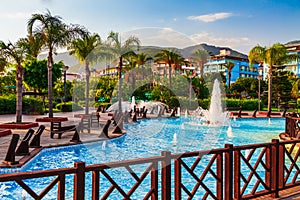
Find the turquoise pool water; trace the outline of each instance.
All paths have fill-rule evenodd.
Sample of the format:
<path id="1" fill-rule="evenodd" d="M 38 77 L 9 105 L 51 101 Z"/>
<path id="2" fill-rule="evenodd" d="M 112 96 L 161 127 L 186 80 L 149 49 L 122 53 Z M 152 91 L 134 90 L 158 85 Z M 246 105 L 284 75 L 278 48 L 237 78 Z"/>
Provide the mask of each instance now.
<path id="1" fill-rule="evenodd" d="M 124 125 L 128 133 L 121 138 L 108 141 L 104 141 L 59 148 L 49 148 L 42 151 L 31 161 L 24 166 L 20 171 L 33 171 L 47 169 L 52 169 L 70 167 L 74 167 L 74 162 L 83 161 L 88 165 L 137 158 L 155 156 L 160 155 L 161 151 L 169 150 L 173 153 L 202 150 L 224 147 L 225 144 L 230 143 L 236 145 L 270 142 L 272 138 L 278 138 L 279 133 L 284 132 L 285 123 L 284 119 L 246 119 L 231 120 L 231 125 L 232 131 L 228 126 L 218 127 L 212 127 L 200 125 L 198 118 L 182 117 L 171 119 L 151 119 L 138 122 L 140 123 Z M 16 183 L 7 183 L 5 184 L 0 184 L 0 199 L 22 199 L 21 196 L 28 198 Z M 29 185 L 39 185 L 42 189 L 47 180 L 36 180 L 33 182 L 28 182 Z M 120 179 L 120 184 L 124 184 L 128 181 L 128 177 L 121 172 L 117 170 L 111 173 L 121 173 L 123 179 Z M 49 194 L 46 199 L 56 199 L 56 192 Z M 10 173 L 13 171 L 7 170 L 2 170 L 2 173 Z M 72 199 L 72 191 L 67 191 L 69 197 Z M 90 199 L 90 195 L 87 191 L 87 199 Z M 136 194 L 144 193 L 142 190 Z M 17 198 L 12 194 L 18 194 Z M 87 175 L 88 180 L 91 175 Z M 69 176 L 70 180 L 72 180 L 72 176 Z M 74 182 L 69 181 L 71 185 Z"/>

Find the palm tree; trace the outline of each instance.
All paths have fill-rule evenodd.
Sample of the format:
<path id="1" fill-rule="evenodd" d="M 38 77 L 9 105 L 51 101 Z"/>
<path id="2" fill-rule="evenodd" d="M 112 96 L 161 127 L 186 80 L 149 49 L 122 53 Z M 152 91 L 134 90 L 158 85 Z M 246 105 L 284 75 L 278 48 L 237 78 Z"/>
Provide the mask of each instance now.
<path id="1" fill-rule="evenodd" d="M 297 59 L 299 57 L 295 54 L 288 54 L 286 47 L 283 44 L 277 43 L 269 47 L 263 47 L 258 45 L 252 48 L 249 53 L 248 58 L 249 58 L 249 62 L 252 66 L 255 62 L 261 63 L 260 64 L 264 63 L 268 65 L 269 66 L 268 75 L 268 81 L 269 79 L 268 86 L 268 114 L 269 116 L 271 112 L 272 98 L 272 72 L 274 67 L 283 65 L 284 64 L 289 61 Z"/>
<path id="2" fill-rule="evenodd" d="M 231 86 L 230 82 L 231 84 L 231 72 L 235 65 L 233 62 L 229 61 L 228 61 L 224 64 L 222 65 L 227 69 L 228 77 L 228 89 L 230 89 L 230 84 Z"/>
<path id="3" fill-rule="evenodd" d="M 148 62 L 152 60 L 153 58 L 145 53 L 138 53 L 140 54 L 136 54 L 136 58 L 135 58 L 137 63 L 137 67 L 141 67 L 142 69 L 142 74 L 143 74 L 142 78 L 144 79 L 144 65 Z"/>
<path id="4" fill-rule="evenodd" d="M 27 38 L 21 38 L 19 41 L 21 45 L 23 45 L 26 50 L 28 59 L 37 59 L 38 55 L 41 53 L 43 45 L 44 45 L 44 38 L 42 34 L 40 33 L 35 33 L 37 34 L 30 35 L 29 34 Z"/>
<path id="5" fill-rule="evenodd" d="M 70 50 L 69 54 L 71 55 L 75 55 L 80 62 L 84 63 L 85 67 L 86 79 L 86 83 L 85 100 L 86 98 L 85 105 L 85 114 L 89 114 L 89 90 L 90 70 L 89 66 L 91 62 L 95 62 L 95 54 L 94 49 L 101 44 L 101 39 L 99 35 L 98 34 L 94 34 L 86 33 L 88 34 L 84 34 L 82 38 L 78 38 L 72 41 L 71 45 L 67 49 Z"/>
<path id="6" fill-rule="evenodd" d="M 0 41 L 0 54 L 2 62 L 2 64 L 12 62 L 17 65 L 16 66 L 16 87 L 17 91 L 16 110 L 16 123 L 22 123 L 22 84 L 24 72 L 24 67 L 23 69 L 22 63 L 24 62 L 26 55 L 26 50 L 24 47 L 19 41 L 15 44 L 10 43 L 6 44 L 2 41 Z"/>
<path id="7" fill-rule="evenodd" d="M 131 36 L 126 40 L 122 43 L 120 38 L 119 33 L 115 32 L 112 31 L 108 36 L 108 46 L 107 50 L 115 57 L 119 59 L 118 66 L 118 74 L 119 78 L 118 89 L 118 106 L 119 112 L 122 112 L 122 75 L 123 57 L 127 54 L 131 54 L 134 48 L 135 47 L 139 48 L 140 44 L 140 40 L 136 37 L 135 36 Z"/>
<path id="8" fill-rule="evenodd" d="M 53 57 L 53 54 L 56 48 L 65 47 L 71 40 L 73 38 L 79 34 L 83 35 L 85 31 L 81 26 L 75 25 L 69 26 L 62 22 L 61 17 L 57 16 L 52 16 L 49 10 L 44 14 L 33 14 L 31 18 L 29 19 L 27 28 L 30 36 L 35 34 L 39 34 L 43 36 L 44 42 L 43 46 L 48 50 L 47 64 L 48 72 L 48 97 L 49 113 L 49 117 L 52 118 L 53 116 L 52 91 L 53 86 L 52 79 Z M 33 28 L 36 23 L 37 27 Z"/>
<path id="9" fill-rule="evenodd" d="M 200 70 L 200 76 L 202 79 L 203 75 L 203 71 L 204 65 L 207 61 L 209 57 L 209 55 L 208 51 L 199 49 L 193 53 L 192 54 L 192 61 L 197 63 L 198 66 Z"/>
<path id="10" fill-rule="evenodd" d="M 169 96 L 171 96 L 171 79 L 172 67 L 175 63 L 176 60 L 181 60 L 178 58 L 182 57 L 179 53 L 174 50 L 161 50 L 161 52 L 160 52 L 155 55 L 156 59 L 156 61 L 163 61 L 168 64 L 169 70 Z"/>

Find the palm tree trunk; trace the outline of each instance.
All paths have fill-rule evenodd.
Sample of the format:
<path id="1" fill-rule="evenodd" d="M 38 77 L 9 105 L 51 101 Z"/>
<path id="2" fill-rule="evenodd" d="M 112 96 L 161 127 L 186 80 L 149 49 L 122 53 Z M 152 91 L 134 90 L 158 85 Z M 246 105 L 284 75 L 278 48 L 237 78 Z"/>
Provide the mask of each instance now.
<path id="1" fill-rule="evenodd" d="M 87 61 L 85 66 L 86 78 L 86 85 L 85 98 L 86 102 L 85 100 L 85 114 L 88 114 L 89 112 L 89 86 L 90 88 L 89 84 L 90 76 L 89 64 Z"/>
<path id="2" fill-rule="evenodd" d="M 231 72 L 228 71 L 228 89 L 230 89 L 231 79 Z"/>
<path id="3" fill-rule="evenodd" d="M 119 61 L 119 70 L 118 77 L 119 75 L 118 91 L 118 108 L 119 112 L 122 112 L 122 56 L 120 56 Z"/>
<path id="4" fill-rule="evenodd" d="M 269 78 L 268 91 L 268 113 L 270 113 L 272 108 L 272 67 L 270 67 L 268 74 Z M 268 117 L 270 117 L 269 115 Z"/>
<path id="5" fill-rule="evenodd" d="M 170 62 L 168 63 L 169 65 L 169 98 L 171 95 L 171 77 L 172 67 Z"/>
<path id="6" fill-rule="evenodd" d="M 22 123 L 22 76 L 23 70 L 21 66 L 17 66 L 16 81 L 17 79 L 17 91 L 16 108 L 16 123 Z"/>
<path id="7" fill-rule="evenodd" d="M 48 55 L 48 61 L 47 65 L 48 63 L 47 69 L 48 67 L 48 102 L 49 118 L 53 118 L 53 111 L 52 94 L 52 74 L 53 62 L 52 53 L 52 49 L 50 48 Z"/>

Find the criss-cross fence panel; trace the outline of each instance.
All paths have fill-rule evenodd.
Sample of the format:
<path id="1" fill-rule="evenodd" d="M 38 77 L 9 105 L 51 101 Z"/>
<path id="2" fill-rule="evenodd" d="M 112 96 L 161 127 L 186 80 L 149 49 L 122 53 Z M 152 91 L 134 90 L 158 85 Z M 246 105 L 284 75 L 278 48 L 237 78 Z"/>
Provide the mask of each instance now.
<path id="1" fill-rule="evenodd" d="M 271 143 L 266 143 L 268 144 L 250 145 L 242 146 L 238 147 L 234 147 L 234 197 L 237 199 L 247 198 L 252 197 L 259 196 L 263 193 L 267 194 L 271 192 L 271 186 L 272 178 L 271 174 L 272 168 L 271 162 L 272 152 Z"/>
<path id="2" fill-rule="evenodd" d="M 281 179 L 279 182 L 279 187 L 281 188 L 286 187 L 284 188 L 289 187 L 297 185 L 300 185 L 300 164 L 299 166 L 300 157 L 299 159 L 300 153 L 300 140 L 294 140 L 296 141 L 282 142 L 280 143 L 279 147 L 279 151 L 280 151 L 282 155 L 279 164 L 281 167 L 278 175 Z"/>
<path id="3" fill-rule="evenodd" d="M 131 161 L 127 161 L 108 163 L 104 165 L 98 165 L 89 166 L 85 169 L 92 172 L 92 199 L 148 199 L 158 199 L 158 162 L 162 160 L 163 157 L 153 157 L 149 159 L 142 159 Z"/>
<path id="4" fill-rule="evenodd" d="M 66 195 L 65 193 L 66 187 L 66 176 L 69 174 L 74 174 L 76 169 L 74 168 L 70 168 L 66 169 L 47 170 L 35 172 L 10 174 L 0 176 L 0 182 L 7 181 L 11 181 L 16 183 L 25 191 L 27 195 L 35 199 L 43 199 L 44 197 L 48 198 L 65 199 Z M 37 191 L 36 187 L 37 183 L 39 186 L 43 185 L 44 189 Z"/>
<path id="5" fill-rule="evenodd" d="M 223 185 L 224 181 L 223 176 L 223 157 L 224 149 L 220 149 L 216 150 L 208 151 L 191 152 L 182 154 L 177 157 L 175 156 L 174 166 L 175 175 L 175 199 L 193 199 L 195 196 L 198 200 L 199 198 L 206 199 L 223 199 Z"/>

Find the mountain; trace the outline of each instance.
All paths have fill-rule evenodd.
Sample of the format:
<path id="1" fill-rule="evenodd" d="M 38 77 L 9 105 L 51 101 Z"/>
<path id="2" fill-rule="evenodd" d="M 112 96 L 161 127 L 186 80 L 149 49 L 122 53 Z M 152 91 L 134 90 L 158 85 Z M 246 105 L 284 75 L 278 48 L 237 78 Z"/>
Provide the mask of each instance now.
<path id="1" fill-rule="evenodd" d="M 146 46 L 142 46 L 140 47 L 138 52 L 141 53 L 145 53 L 153 57 L 162 50 L 165 49 L 171 49 L 176 50 L 181 53 L 183 57 L 190 57 L 192 53 L 199 49 L 202 50 L 206 50 L 208 51 L 210 55 L 218 55 L 222 49 L 230 50 L 232 56 L 238 57 L 245 58 L 247 59 L 247 55 L 241 53 L 231 49 L 227 47 L 217 47 L 212 45 L 204 44 L 200 44 L 192 46 L 191 46 L 181 49 L 170 47 Z M 57 62 L 61 60 L 63 61 L 65 65 L 69 66 L 69 72 L 77 73 L 81 73 L 85 70 L 84 69 L 83 65 L 79 63 L 79 62 L 74 56 L 70 56 L 68 52 L 64 52 L 62 53 L 58 53 L 53 56 L 54 62 Z M 102 69 L 103 69 L 108 65 L 113 66 L 114 64 L 110 61 L 103 61 L 103 62 L 96 65 L 90 67 L 95 69 L 97 70 Z M 39 56 L 39 59 L 45 59 L 47 58 L 47 54 L 43 54 Z"/>

